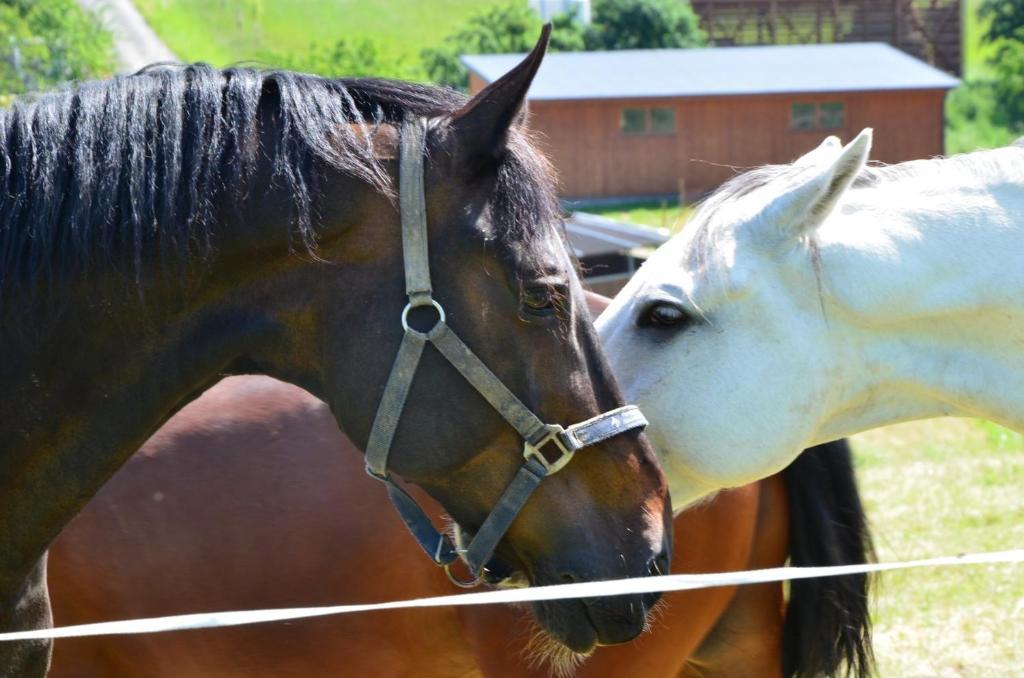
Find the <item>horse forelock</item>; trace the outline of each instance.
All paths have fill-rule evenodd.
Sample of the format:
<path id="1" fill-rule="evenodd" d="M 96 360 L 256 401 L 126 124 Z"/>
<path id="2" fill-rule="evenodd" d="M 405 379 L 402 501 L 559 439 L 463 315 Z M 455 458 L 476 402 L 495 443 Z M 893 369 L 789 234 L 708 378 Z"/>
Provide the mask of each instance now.
<path id="1" fill-rule="evenodd" d="M 254 190 L 255 169 L 266 161 L 274 182 L 291 196 L 289 234 L 294 247 L 314 251 L 317 243 L 318 162 L 362 180 L 372 188 L 393 198 L 394 185 L 374 144 L 376 126 L 398 123 L 409 115 L 436 118 L 455 112 L 467 98 L 449 89 L 378 79 L 329 79 L 289 72 L 239 68 L 216 70 L 204 64 L 155 66 L 104 82 L 89 82 L 17 100 L 11 109 L 0 112 L 0 291 L 8 301 L 16 288 L 63 282 L 90 265 L 129 264 L 139 282 L 143 263 L 152 260 L 180 262 L 207 255 L 218 219 L 231 217 Z M 521 129 L 510 131 L 508 148 L 497 168 L 498 178 L 490 207 L 499 237 L 520 240 L 538 237 L 540 225 L 560 220 L 552 171 Z M 266 122 L 274 127 L 273 139 L 260 139 Z"/>

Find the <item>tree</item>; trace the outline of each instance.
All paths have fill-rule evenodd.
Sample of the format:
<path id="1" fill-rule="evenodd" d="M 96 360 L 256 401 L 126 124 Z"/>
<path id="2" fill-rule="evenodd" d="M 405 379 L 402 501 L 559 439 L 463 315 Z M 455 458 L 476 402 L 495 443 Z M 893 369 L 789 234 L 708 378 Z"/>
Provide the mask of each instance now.
<path id="1" fill-rule="evenodd" d="M 114 69 L 113 40 L 95 16 L 82 9 L 74 0 L 0 0 L 0 95 L 20 94 L 53 86 L 60 83 L 109 75 Z"/>
<path id="2" fill-rule="evenodd" d="M 593 5 L 592 24 L 584 33 L 586 48 L 590 50 L 604 50 L 695 47 L 705 44 L 706 36 L 700 28 L 698 18 L 688 3 L 680 0 L 595 0 Z"/>
<path id="3" fill-rule="evenodd" d="M 982 42 L 993 45 L 996 49 L 989 62 L 995 76 L 992 88 L 995 104 L 993 108 L 993 118 L 996 123 L 1007 126 L 1016 133 L 1024 133 L 1024 0 L 984 0 L 979 9 L 979 18 L 990 23 L 982 36 Z"/>
<path id="4" fill-rule="evenodd" d="M 514 0 L 505 4 L 492 7 L 469 18 L 465 25 L 446 38 L 442 47 L 425 49 L 422 53 L 425 70 L 430 79 L 438 83 L 465 90 L 468 85 L 468 73 L 458 58 L 464 54 L 517 53 L 528 52 L 535 44 L 541 29 L 542 22 L 538 15 L 522 0 Z M 584 49 L 582 29 L 572 17 L 563 15 L 554 19 L 551 46 L 553 51 L 571 51 Z"/>

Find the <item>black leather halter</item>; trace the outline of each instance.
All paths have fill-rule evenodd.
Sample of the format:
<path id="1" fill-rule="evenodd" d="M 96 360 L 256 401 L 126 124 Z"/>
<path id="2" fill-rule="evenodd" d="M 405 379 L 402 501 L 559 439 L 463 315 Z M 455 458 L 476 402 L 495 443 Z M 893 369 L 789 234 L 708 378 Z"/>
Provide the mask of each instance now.
<path id="1" fill-rule="evenodd" d="M 428 556 L 445 570 L 452 582 L 467 588 L 480 584 L 483 569 L 497 545 L 542 479 L 562 469 L 578 450 L 648 423 L 636 406 L 620 407 L 566 428 L 543 422 L 520 401 L 446 325 L 444 309 L 432 297 L 427 246 L 428 242 L 424 190 L 424 150 L 426 127 L 424 119 L 405 120 L 401 130 L 400 176 L 400 202 L 406 287 L 409 300 L 401 316 L 404 335 L 373 423 L 365 455 L 367 473 L 385 484 L 394 507 Z M 523 464 L 465 550 L 457 550 L 446 536 L 436 530 L 420 506 L 390 478 L 387 468 L 389 451 L 422 351 L 428 341 L 468 380 L 525 440 Z M 423 333 L 409 326 L 407 320 L 410 309 L 432 305 L 439 317 L 433 328 Z M 449 566 L 461 555 L 475 578 L 465 583 L 454 577 Z"/>

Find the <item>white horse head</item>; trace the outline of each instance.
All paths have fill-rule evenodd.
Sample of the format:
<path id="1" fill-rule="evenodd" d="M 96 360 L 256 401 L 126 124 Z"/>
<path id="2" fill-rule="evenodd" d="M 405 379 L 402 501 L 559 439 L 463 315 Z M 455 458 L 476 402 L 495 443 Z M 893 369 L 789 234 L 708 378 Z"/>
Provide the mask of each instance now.
<path id="1" fill-rule="evenodd" d="M 946 414 L 982 415 L 1014 426 L 1024 414 L 1024 279 L 1024 237 L 1024 152 L 1012 149 L 947 160 L 920 161 L 890 168 L 865 168 L 873 137 L 866 129 L 844 148 L 833 136 L 791 165 L 763 167 L 732 179 L 704 203 L 685 230 L 653 255 L 598 320 L 598 329 L 628 399 L 641 405 L 652 424 L 648 432 L 661 454 L 677 509 L 722 487 L 741 485 L 781 470 L 806 447 L 887 423 Z M 1019 325 L 1000 324 L 995 341 L 968 327 L 988 311 L 1018 313 Z M 1014 376 L 995 397 L 983 398 L 1001 372 Z M 1001 267 L 991 252 L 972 254 L 979 247 L 1009 258 L 1000 279 L 986 272 Z M 997 295 L 985 294 L 1000 282 L 1011 284 Z M 1016 311 L 1006 307 L 1016 294 Z"/>

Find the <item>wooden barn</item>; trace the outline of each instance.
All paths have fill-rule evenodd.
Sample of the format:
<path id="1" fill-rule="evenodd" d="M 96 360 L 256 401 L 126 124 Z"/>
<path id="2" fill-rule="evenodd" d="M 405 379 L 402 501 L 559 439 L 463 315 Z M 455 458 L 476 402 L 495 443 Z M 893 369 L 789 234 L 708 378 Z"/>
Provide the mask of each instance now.
<path id="1" fill-rule="evenodd" d="M 563 197 L 574 199 L 684 195 L 689 199 L 714 189 L 738 168 L 791 161 L 832 133 L 847 141 L 864 127 L 875 128 L 874 159 L 891 163 L 943 153 L 944 98 L 959 80 L 882 42 L 831 44 L 557 53 L 546 56 L 529 94 L 531 127 L 537 131 L 559 173 Z M 513 67 L 522 55 L 472 55 L 461 58 L 470 73 L 470 91 L 477 91 Z"/>

